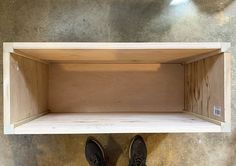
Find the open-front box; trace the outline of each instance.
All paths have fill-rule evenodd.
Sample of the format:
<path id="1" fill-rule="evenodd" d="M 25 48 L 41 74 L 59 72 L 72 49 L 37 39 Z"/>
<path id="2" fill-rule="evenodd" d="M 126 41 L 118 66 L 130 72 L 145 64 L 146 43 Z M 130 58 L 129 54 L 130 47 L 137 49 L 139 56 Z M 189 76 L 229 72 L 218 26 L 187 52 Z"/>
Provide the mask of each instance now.
<path id="1" fill-rule="evenodd" d="M 230 62 L 229 43 L 23 43 L 16 43 L 4 43 L 4 130 L 6 134 L 61 134 L 84 133 L 157 133 L 200 132 L 230 132 Z"/>

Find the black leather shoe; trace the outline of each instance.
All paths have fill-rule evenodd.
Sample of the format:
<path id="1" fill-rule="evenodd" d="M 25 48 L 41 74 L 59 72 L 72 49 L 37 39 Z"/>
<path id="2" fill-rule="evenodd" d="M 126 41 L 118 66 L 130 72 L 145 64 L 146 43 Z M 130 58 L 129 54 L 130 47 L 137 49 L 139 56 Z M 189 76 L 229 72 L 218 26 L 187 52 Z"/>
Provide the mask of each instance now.
<path id="1" fill-rule="evenodd" d="M 96 140 L 92 138 L 88 138 L 86 142 L 85 151 L 85 155 L 87 160 L 90 165 L 91 166 L 107 166 L 105 159 L 105 155 L 102 147 Z"/>
<path id="2" fill-rule="evenodd" d="M 146 145 L 142 137 L 138 135 L 134 137 L 131 142 L 129 150 L 129 166 L 146 166 L 147 150 Z"/>

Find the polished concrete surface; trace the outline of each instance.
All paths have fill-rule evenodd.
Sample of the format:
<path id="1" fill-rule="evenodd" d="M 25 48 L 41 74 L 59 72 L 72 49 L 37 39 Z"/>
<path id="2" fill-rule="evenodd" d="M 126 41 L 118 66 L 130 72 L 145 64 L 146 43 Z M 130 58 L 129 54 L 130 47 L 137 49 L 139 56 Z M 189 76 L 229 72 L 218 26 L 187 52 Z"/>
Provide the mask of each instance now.
<path id="1" fill-rule="evenodd" d="M 2 56 L 2 41 L 53 41 L 58 42 L 81 41 L 118 41 L 129 42 L 142 41 L 169 42 L 173 41 L 192 42 L 212 41 L 213 42 L 222 41 L 231 42 L 233 55 L 232 78 L 232 125 L 233 129 L 232 133 L 212 134 L 142 134 L 145 140 L 148 148 L 148 157 L 147 166 L 236 166 L 236 68 L 235 62 L 236 58 L 236 1 L 232 0 L 181 0 L 161 0 L 66 0 L 0 0 L 0 53 Z M 87 135 L 38 135 L 4 136 L 2 133 L 2 96 L 1 94 L 0 127 L 0 166 L 55 166 L 62 166 L 87 165 L 84 155 L 84 145 Z M 94 135 L 104 146 L 109 156 L 110 165 L 127 165 L 128 159 L 128 148 L 130 140 L 134 134 L 114 134 L 110 135 Z M 2 64 L 1 66 L 1 85 L 2 83 Z"/>

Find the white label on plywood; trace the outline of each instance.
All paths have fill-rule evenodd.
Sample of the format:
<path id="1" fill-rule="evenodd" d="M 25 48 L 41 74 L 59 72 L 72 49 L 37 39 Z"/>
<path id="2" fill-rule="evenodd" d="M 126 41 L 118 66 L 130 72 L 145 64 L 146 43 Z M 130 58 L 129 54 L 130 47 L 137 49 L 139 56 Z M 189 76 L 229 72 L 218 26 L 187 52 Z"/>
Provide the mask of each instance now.
<path id="1" fill-rule="evenodd" d="M 221 114 L 221 107 L 219 106 L 214 106 L 213 110 L 213 114 L 216 116 L 219 116 L 220 118 Z"/>

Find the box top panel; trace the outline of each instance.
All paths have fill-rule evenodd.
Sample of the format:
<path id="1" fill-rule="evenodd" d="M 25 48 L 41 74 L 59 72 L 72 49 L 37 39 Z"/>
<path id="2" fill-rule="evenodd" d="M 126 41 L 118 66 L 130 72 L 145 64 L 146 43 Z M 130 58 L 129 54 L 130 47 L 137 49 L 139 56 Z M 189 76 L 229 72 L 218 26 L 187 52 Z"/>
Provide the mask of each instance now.
<path id="1" fill-rule="evenodd" d="M 73 42 L 56 43 L 40 42 L 35 42 L 31 43 L 25 42 L 15 42 L 13 43 L 5 43 L 5 45 L 11 45 L 13 52 L 21 54 L 34 58 L 51 62 L 55 62 L 76 61 L 80 63 L 146 63 L 182 63 L 198 57 L 203 57 L 207 55 L 215 55 L 226 51 L 230 47 L 230 43 L 105 43 Z"/>

